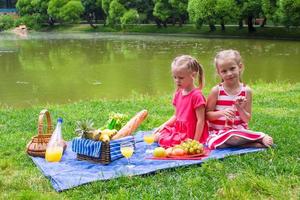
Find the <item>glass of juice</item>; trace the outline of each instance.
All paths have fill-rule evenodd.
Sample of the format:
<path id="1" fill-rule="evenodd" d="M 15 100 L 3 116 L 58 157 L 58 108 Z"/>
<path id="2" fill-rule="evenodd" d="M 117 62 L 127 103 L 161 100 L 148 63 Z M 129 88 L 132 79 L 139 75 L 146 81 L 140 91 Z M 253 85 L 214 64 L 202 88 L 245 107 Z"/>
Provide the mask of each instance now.
<path id="1" fill-rule="evenodd" d="M 123 143 L 119 146 L 121 147 L 121 152 L 123 156 L 127 159 L 127 167 L 129 168 L 133 168 L 134 166 L 134 165 L 130 163 L 130 158 L 133 154 L 134 150 L 134 147 L 132 143 Z"/>
<path id="2" fill-rule="evenodd" d="M 144 139 L 143 137 L 145 143 L 147 144 L 147 148 L 146 153 L 153 153 L 153 150 L 151 149 L 151 145 L 154 141 L 155 136 L 153 135 L 155 134 L 148 134 L 144 135 Z"/>
<path id="3" fill-rule="evenodd" d="M 54 146 L 46 149 L 45 158 L 48 162 L 59 162 L 61 160 L 63 152 L 63 147 L 58 146 Z"/>

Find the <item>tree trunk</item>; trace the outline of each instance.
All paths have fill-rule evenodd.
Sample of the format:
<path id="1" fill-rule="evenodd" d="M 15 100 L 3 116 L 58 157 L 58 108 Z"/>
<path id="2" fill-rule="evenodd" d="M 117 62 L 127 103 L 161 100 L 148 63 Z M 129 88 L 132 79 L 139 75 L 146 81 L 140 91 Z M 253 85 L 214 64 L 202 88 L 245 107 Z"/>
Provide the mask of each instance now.
<path id="1" fill-rule="evenodd" d="M 239 29 L 242 29 L 243 27 L 243 19 L 239 19 Z"/>
<path id="2" fill-rule="evenodd" d="M 267 19 L 268 18 L 264 17 L 263 21 L 260 27 L 264 27 L 266 25 Z"/>
<path id="3" fill-rule="evenodd" d="M 158 19 L 156 19 L 154 20 L 158 28 L 161 28 L 161 21 Z"/>
<path id="4" fill-rule="evenodd" d="M 49 17 L 48 19 L 48 23 L 51 27 L 52 26 L 54 25 L 54 21 L 52 17 Z"/>
<path id="5" fill-rule="evenodd" d="M 179 27 L 183 27 L 182 26 L 184 22 L 185 21 L 181 18 L 183 17 L 179 17 Z"/>
<path id="6" fill-rule="evenodd" d="M 253 17 L 252 16 L 248 16 L 247 20 L 249 21 L 247 21 L 248 27 L 248 31 L 249 33 L 254 32 L 256 31 L 253 25 Z"/>
<path id="7" fill-rule="evenodd" d="M 214 32 L 216 29 L 215 25 L 213 24 L 209 24 L 210 30 L 210 32 Z"/>
<path id="8" fill-rule="evenodd" d="M 167 20 L 163 21 L 163 24 L 164 28 L 167 28 Z"/>
<path id="9" fill-rule="evenodd" d="M 176 19 L 173 15 L 172 20 L 172 24 L 174 27 L 176 23 Z"/>
<path id="10" fill-rule="evenodd" d="M 223 19 L 221 19 L 221 29 L 224 33 L 225 29 L 225 24 Z"/>
<path id="11" fill-rule="evenodd" d="M 94 18 L 92 13 L 89 13 L 87 17 L 88 22 L 91 27 L 95 29 L 96 27 L 97 29 L 97 26 L 93 24 L 93 18 Z"/>

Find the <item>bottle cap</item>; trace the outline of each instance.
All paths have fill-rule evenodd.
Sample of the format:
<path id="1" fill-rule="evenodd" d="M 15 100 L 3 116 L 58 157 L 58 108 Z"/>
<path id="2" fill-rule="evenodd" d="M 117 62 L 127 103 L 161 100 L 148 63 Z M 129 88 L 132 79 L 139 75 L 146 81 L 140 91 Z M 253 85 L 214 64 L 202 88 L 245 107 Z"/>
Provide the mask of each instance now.
<path id="1" fill-rule="evenodd" d="M 62 123 L 63 121 L 63 119 L 62 118 L 58 118 L 57 122 Z"/>

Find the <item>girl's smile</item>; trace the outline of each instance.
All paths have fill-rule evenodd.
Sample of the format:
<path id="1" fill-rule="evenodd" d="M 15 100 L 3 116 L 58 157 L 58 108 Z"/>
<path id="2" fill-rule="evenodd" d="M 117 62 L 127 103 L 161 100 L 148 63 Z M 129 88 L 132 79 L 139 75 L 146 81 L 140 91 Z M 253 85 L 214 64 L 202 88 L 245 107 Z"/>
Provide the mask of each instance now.
<path id="1" fill-rule="evenodd" d="M 234 61 L 236 60 L 230 59 L 224 59 L 218 63 L 218 65 L 217 69 L 218 73 L 224 82 L 230 82 L 239 81 L 240 77 L 240 74 L 242 70 L 242 64 L 239 64 Z"/>

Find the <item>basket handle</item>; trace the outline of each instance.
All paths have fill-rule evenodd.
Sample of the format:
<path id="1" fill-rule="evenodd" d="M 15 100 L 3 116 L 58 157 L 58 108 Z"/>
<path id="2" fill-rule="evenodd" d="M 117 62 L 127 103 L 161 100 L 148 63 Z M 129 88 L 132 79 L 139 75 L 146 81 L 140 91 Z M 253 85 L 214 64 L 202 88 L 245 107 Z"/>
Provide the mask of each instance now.
<path id="1" fill-rule="evenodd" d="M 38 124 L 38 135 L 42 135 L 43 133 L 43 122 L 44 116 L 46 116 L 47 124 L 47 134 L 52 134 L 52 126 L 50 114 L 48 110 L 47 109 L 43 109 L 40 113 L 39 115 Z"/>

